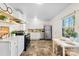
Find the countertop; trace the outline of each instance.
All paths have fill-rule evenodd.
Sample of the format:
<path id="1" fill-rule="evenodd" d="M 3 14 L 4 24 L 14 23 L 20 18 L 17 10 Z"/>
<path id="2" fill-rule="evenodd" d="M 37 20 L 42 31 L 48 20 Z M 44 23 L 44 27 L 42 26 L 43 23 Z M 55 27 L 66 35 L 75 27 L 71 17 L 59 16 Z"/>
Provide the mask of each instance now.
<path id="1" fill-rule="evenodd" d="M 56 43 L 62 47 L 79 47 L 79 42 L 71 41 L 72 40 L 60 39 L 53 39 Z"/>
<path id="2" fill-rule="evenodd" d="M 18 38 L 22 36 L 9 36 L 11 37 L 3 38 L 4 39 L 0 38 L 0 42 L 5 41 L 11 42 L 16 41 L 17 37 Z"/>

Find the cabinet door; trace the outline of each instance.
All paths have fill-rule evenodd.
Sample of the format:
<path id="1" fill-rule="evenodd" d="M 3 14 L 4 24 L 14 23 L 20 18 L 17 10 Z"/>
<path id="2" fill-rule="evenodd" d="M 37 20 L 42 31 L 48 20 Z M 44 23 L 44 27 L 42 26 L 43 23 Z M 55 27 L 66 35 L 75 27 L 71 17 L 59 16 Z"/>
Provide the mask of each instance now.
<path id="1" fill-rule="evenodd" d="M 11 42 L 11 56 L 17 56 L 18 54 L 18 48 L 17 41 L 13 41 L 15 42 Z"/>
<path id="2" fill-rule="evenodd" d="M 11 48 L 10 44 L 11 46 L 10 42 L 6 41 L 2 42 L 4 41 L 1 42 L 0 40 L 0 56 L 10 56 L 11 55 L 11 51 L 10 46 Z"/>
<path id="3" fill-rule="evenodd" d="M 24 36 L 18 36 L 17 40 L 18 38 L 18 55 L 19 55 L 23 52 L 24 48 Z"/>

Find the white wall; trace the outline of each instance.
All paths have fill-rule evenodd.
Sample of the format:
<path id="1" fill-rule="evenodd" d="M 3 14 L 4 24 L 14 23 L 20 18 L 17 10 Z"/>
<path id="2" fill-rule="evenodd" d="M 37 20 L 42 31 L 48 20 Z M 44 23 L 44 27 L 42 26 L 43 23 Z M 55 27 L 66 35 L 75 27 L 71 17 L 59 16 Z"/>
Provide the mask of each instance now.
<path id="1" fill-rule="evenodd" d="M 62 37 L 62 21 L 64 16 L 66 16 L 71 13 L 75 10 L 79 10 L 79 4 L 75 4 L 77 3 L 73 4 L 72 4 L 66 8 L 62 11 L 61 12 L 60 14 L 59 14 L 50 21 L 50 22 L 53 27 L 52 31 L 54 32 L 51 34 L 53 34 L 53 38 L 58 38 Z M 79 11 L 77 11 L 75 15 L 76 17 L 75 29 L 79 34 Z"/>
<path id="2" fill-rule="evenodd" d="M 49 21 L 39 20 L 41 19 L 35 18 L 33 19 L 31 19 L 27 21 L 27 26 L 26 24 L 28 30 L 29 29 L 43 29 L 44 27 L 44 25 L 48 25 L 49 23 Z M 36 40 L 44 38 L 43 37 L 43 32 L 30 32 L 31 35 L 31 39 Z"/>
<path id="3" fill-rule="evenodd" d="M 37 18 L 32 19 L 28 20 L 28 23 L 27 24 L 29 29 L 40 29 L 44 27 L 42 26 L 49 24 L 49 21 L 41 20 Z"/>

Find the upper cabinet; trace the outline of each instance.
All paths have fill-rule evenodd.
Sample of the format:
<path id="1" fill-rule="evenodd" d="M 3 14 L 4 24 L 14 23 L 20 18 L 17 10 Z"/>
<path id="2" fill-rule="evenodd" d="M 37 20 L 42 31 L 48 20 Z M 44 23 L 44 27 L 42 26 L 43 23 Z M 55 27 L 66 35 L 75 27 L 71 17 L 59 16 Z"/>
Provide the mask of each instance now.
<path id="1" fill-rule="evenodd" d="M 24 15 L 19 12 L 12 7 L 8 4 L 2 3 L 0 3 L 0 21 L 11 23 L 16 24 L 22 24 L 26 22 L 24 22 L 25 18 L 24 20 Z M 1 18 L 2 18 L 2 19 L 1 20 Z"/>

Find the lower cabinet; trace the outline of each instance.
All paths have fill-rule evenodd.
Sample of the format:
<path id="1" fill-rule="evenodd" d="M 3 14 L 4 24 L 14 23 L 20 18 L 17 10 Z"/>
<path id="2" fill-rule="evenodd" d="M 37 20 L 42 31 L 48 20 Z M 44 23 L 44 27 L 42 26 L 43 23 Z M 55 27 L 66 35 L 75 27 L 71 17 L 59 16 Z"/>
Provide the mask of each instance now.
<path id="1" fill-rule="evenodd" d="M 18 45 L 16 40 L 15 42 L 11 42 L 9 48 L 10 50 L 11 48 L 10 54 L 11 52 L 11 56 L 18 56 Z"/>
<path id="2" fill-rule="evenodd" d="M 24 47 L 24 36 L 19 36 L 17 37 L 18 41 L 17 40 L 18 47 L 17 45 L 18 51 L 18 56 L 21 55 L 22 51 L 23 53 Z"/>
<path id="3" fill-rule="evenodd" d="M 0 56 L 20 56 L 24 49 L 24 36 L 15 36 L 17 37 L 8 38 L 8 40 L 0 40 Z"/>
<path id="4" fill-rule="evenodd" d="M 14 42 L 6 41 L 0 41 L 0 56 L 17 56 L 17 42 L 16 42 L 12 41 Z"/>
<path id="5" fill-rule="evenodd" d="M 11 51 L 10 46 L 11 45 L 10 42 L 6 41 L 0 41 L 0 56 L 10 56 L 11 55 Z"/>

